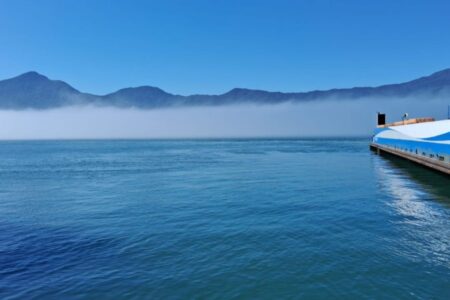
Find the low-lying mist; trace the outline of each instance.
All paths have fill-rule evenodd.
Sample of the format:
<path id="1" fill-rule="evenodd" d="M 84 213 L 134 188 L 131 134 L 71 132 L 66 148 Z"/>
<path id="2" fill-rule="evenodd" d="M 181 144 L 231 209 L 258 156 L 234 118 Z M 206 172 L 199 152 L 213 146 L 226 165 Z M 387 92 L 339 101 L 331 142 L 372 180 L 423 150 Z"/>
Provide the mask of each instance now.
<path id="1" fill-rule="evenodd" d="M 405 98 L 399 99 L 329 100 L 301 103 L 286 103 L 275 105 L 244 105 L 179 108 L 149 110 L 90 107 L 75 107 L 38 111 L 33 110 L 19 111 L 0 111 L 0 139 L 57 139 L 110 138 L 198 138 L 231 137 L 335 137 L 370 136 L 375 125 L 376 115 L 378 111 L 387 113 L 388 121 L 400 120 L 403 113 L 408 112 L 411 117 L 421 117 L 430 116 L 439 119 L 446 118 L 448 101 L 441 99 L 432 100 Z"/>

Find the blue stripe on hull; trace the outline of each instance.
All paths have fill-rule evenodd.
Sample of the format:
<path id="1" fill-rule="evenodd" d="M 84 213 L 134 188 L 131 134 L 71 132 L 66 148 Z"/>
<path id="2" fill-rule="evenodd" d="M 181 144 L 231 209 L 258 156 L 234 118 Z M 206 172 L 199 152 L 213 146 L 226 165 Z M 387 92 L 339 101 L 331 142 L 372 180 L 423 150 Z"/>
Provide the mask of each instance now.
<path id="1" fill-rule="evenodd" d="M 396 148 L 400 150 L 408 151 L 416 153 L 420 154 L 424 151 L 427 155 L 431 154 L 438 155 L 446 155 L 444 156 L 450 155 L 450 144 L 436 143 L 424 141 L 407 140 L 384 138 L 379 138 L 375 137 L 374 142 L 378 144 Z"/>
<path id="2" fill-rule="evenodd" d="M 447 132 L 447 133 L 440 135 L 432 137 L 426 138 L 424 138 L 424 140 L 439 141 L 449 141 L 450 139 L 450 132 Z"/>

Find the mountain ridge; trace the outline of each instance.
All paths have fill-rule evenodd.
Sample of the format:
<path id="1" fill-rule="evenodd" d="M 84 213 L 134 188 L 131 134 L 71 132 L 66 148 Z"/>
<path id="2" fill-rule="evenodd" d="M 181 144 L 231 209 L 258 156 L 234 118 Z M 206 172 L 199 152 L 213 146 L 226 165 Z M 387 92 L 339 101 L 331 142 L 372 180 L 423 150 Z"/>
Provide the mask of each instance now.
<path id="1" fill-rule="evenodd" d="M 207 95 L 197 94 L 184 96 L 169 93 L 157 87 L 149 86 L 127 87 L 105 95 L 97 95 L 81 92 L 62 80 L 53 80 L 35 71 L 26 72 L 18 76 L 0 81 L 0 109 L 47 109 L 77 105 L 89 105 L 123 107 L 133 107 L 147 109 L 182 106 L 217 105 L 223 105 L 240 103 L 273 104 L 290 101 L 295 102 L 302 102 L 329 99 L 356 99 L 368 97 L 391 97 L 395 98 L 426 94 L 433 96 L 443 93 L 450 93 L 450 67 L 428 75 L 402 83 L 388 84 L 372 87 L 339 88 L 324 90 L 316 90 L 304 92 L 281 92 L 242 88 L 234 88 L 222 94 L 214 95 Z"/>

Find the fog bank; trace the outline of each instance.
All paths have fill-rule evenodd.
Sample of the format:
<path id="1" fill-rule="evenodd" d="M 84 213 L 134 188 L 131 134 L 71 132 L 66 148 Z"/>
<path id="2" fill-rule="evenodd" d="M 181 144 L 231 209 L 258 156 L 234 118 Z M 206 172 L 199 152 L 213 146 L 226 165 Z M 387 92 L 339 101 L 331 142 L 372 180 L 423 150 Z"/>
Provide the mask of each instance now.
<path id="1" fill-rule="evenodd" d="M 38 111 L 0 111 L 0 139 L 59 139 L 108 138 L 203 138 L 226 137 L 310 137 L 333 136 L 370 136 L 375 125 L 376 111 L 387 112 L 388 121 L 399 120 L 406 111 L 412 117 L 420 117 L 431 116 L 439 119 L 446 118 L 448 101 L 443 99 L 426 100 L 409 98 L 396 100 L 382 99 L 319 101 L 304 103 L 287 103 L 276 105 L 245 105 L 179 108 L 147 110 L 91 107 L 76 107 Z"/>

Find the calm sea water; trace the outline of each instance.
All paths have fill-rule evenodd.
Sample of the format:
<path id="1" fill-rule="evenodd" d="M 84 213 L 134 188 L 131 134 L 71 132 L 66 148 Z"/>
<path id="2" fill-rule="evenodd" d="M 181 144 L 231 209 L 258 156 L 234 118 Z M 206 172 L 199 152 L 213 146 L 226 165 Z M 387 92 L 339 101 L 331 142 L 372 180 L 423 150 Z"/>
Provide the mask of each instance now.
<path id="1" fill-rule="evenodd" d="M 316 298 L 367 299 L 373 298 L 410 299 L 450 299 L 450 179 L 401 160 L 377 156 L 368 151 L 368 140 L 190 140 L 168 141 L 47 141 L 0 142 L 0 299 L 277 299 Z"/>

